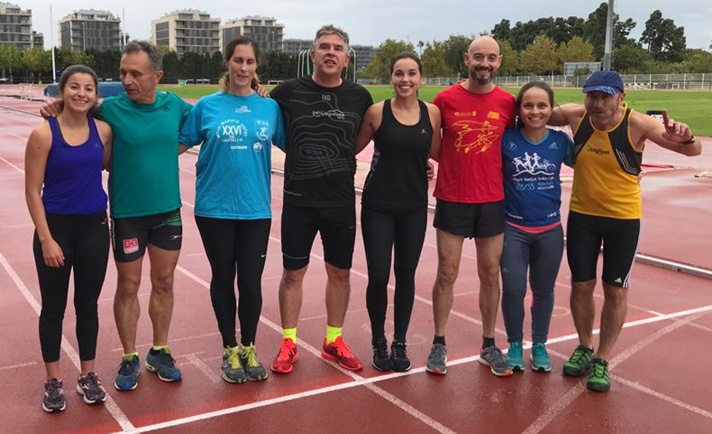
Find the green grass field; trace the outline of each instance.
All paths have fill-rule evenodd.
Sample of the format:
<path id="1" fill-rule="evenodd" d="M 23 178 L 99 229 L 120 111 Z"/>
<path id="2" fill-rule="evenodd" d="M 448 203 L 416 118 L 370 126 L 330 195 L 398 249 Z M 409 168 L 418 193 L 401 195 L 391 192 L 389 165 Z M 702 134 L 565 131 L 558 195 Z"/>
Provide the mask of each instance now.
<path id="1" fill-rule="evenodd" d="M 712 93 L 699 91 L 669 91 L 647 90 L 629 90 L 626 99 L 632 108 L 640 112 L 657 109 L 667 109 L 672 118 L 688 123 L 696 136 L 712 136 Z M 161 85 L 159 90 L 172 91 L 185 98 L 194 99 L 216 92 L 219 88 L 214 85 Z M 583 102 L 583 96 L 580 89 L 555 89 L 556 104 L 561 104 L 573 102 L 579 103 Z M 375 101 L 380 101 L 392 96 L 392 87 L 383 85 L 381 86 L 367 86 Z M 420 97 L 425 101 L 432 101 L 436 94 L 444 88 L 440 86 L 425 86 L 420 89 Z M 518 89 L 514 88 L 507 88 L 511 93 L 516 93 Z"/>

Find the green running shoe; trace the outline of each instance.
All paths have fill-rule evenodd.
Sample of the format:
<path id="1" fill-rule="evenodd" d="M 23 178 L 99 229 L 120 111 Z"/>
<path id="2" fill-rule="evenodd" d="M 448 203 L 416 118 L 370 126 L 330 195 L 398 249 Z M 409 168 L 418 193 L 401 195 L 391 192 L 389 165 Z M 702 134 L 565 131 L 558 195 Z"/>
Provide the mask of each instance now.
<path id="1" fill-rule="evenodd" d="M 507 354 L 507 362 L 512 371 L 517 372 L 523 372 L 524 370 L 523 351 L 522 342 L 511 342 Z"/>
<path id="2" fill-rule="evenodd" d="M 607 392 L 611 386 L 610 375 L 607 361 L 599 358 L 594 358 L 592 368 L 586 384 L 588 390 L 596 392 Z"/>
<path id="3" fill-rule="evenodd" d="M 575 350 L 569 360 L 564 363 L 563 368 L 563 372 L 564 376 L 577 377 L 584 375 L 585 371 L 591 367 L 594 356 L 593 350 L 583 345 L 579 345 Z"/>

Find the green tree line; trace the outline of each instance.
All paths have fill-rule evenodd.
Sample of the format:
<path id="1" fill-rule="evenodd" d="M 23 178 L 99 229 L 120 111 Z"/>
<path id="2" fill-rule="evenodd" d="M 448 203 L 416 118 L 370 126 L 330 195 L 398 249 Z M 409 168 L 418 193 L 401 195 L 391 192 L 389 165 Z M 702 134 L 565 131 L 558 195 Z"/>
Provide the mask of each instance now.
<path id="1" fill-rule="evenodd" d="M 586 62 L 603 61 L 608 5 L 605 1 L 585 19 L 577 17 L 560 18 L 548 17 L 513 24 L 504 18 L 489 31 L 484 31 L 479 35 L 490 35 L 499 41 L 503 58 L 499 75 L 539 75 L 562 74 L 565 62 Z M 650 15 L 638 40 L 630 37 L 630 33 L 637 25 L 631 18 L 624 20 L 614 13 L 613 46 L 613 68 L 622 73 L 693 73 L 712 72 L 712 53 L 698 49 L 687 49 L 684 27 L 677 26 L 673 20 L 665 18 L 659 10 L 655 10 Z M 474 35 L 451 35 L 447 40 L 427 42 L 419 41 L 417 45 L 426 75 L 432 77 L 463 77 L 468 75 L 462 58 Z M 379 46 L 372 60 L 361 76 L 386 82 L 390 74 L 389 67 L 390 58 L 396 53 L 403 51 L 416 52 L 412 43 L 388 39 Z"/>

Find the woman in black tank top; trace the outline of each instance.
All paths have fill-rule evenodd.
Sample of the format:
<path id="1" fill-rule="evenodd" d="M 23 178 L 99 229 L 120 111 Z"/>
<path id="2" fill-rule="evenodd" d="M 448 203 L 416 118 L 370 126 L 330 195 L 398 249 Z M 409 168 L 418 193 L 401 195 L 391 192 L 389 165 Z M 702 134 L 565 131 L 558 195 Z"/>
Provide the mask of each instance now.
<path id="1" fill-rule="evenodd" d="M 394 98 L 372 105 L 366 113 L 357 138 L 357 153 L 374 139 L 374 151 L 362 198 L 361 222 L 368 269 L 367 305 L 372 329 L 373 365 L 379 371 L 408 371 L 411 365 L 406 352 L 406 335 L 412 311 L 415 290 L 414 277 L 423 244 L 427 220 L 428 188 L 426 173 L 429 155 L 437 156 L 440 144 L 440 112 L 436 106 L 417 100 L 417 90 L 422 84 L 422 62 L 411 53 L 401 53 L 391 61 L 391 82 L 394 88 Z M 394 251 L 395 292 L 394 299 L 394 336 L 389 355 L 385 331 L 385 319 L 388 300 L 387 289 L 390 272 L 392 251 Z"/>

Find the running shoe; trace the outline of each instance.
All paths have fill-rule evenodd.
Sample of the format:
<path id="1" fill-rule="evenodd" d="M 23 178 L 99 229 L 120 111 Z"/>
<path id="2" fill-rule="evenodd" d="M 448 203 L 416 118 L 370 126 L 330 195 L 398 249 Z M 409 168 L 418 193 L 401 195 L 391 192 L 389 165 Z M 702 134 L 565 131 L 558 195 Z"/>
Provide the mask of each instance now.
<path id="1" fill-rule="evenodd" d="M 122 357 L 118 372 L 115 377 L 114 385 L 117 390 L 126 391 L 134 390 L 138 384 L 138 378 L 140 374 L 140 362 L 138 356 L 134 356 L 128 360 Z"/>
<path id="2" fill-rule="evenodd" d="M 446 364 L 447 360 L 447 349 L 445 345 L 437 343 L 434 343 L 432 347 L 427 359 L 426 364 L 426 370 L 427 372 L 439 375 L 445 375 L 447 372 L 447 368 Z"/>
<path id="3" fill-rule="evenodd" d="M 590 349 L 583 345 L 578 345 L 569 360 L 564 363 L 563 368 L 563 372 L 564 376 L 577 377 L 584 375 L 585 371 L 591 367 L 594 357 L 593 349 Z"/>
<path id="4" fill-rule="evenodd" d="M 299 349 L 292 339 L 288 338 L 283 338 L 277 355 L 273 361 L 270 367 L 273 372 L 278 373 L 285 374 L 289 373 L 293 370 L 293 366 L 299 359 L 297 350 Z"/>
<path id="5" fill-rule="evenodd" d="M 531 369 L 535 371 L 544 372 L 551 372 L 551 361 L 548 354 L 545 343 L 534 343 L 531 349 L 530 359 L 531 361 Z"/>
<path id="6" fill-rule="evenodd" d="M 588 390 L 596 392 L 606 392 L 610 389 L 611 385 L 609 369 L 609 365 L 606 360 L 599 358 L 593 358 L 591 371 L 586 384 Z"/>
<path id="7" fill-rule="evenodd" d="M 148 353 L 146 360 L 146 367 L 149 371 L 157 374 L 159 379 L 166 382 L 182 381 L 182 373 L 175 365 L 175 360 L 171 355 L 170 348 L 163 348 L 159 350 L 155 350 L 151 348 Z"/>
<path id="8" fill-rule="evenodd" d="M 105 402 L 107 398 L 107 393 L 96 373 L 90 372 L 85 376 L 80 376 L 78 377 L 76 389 L 78 393 L 82 395 L 85 403 L 90 404 L 95 404 Z"/>
<path id="9" fill-rule="evenodd" d="M 390 357 L 394 372 L 408 372 L 411 368 L 411 362 L 408 357 L 406 349 L 406 342 L 393 341 L 391 347 L 391 352 Z"/>
<path id="10" fill-rule="evenodd" d="M 239 355 L 239 347 L 226 347 L 223 352 L 222 363 L 221 367 L 223 380 L 229 383 L 238 384 L 244 383 L 247 380 L 245 370 L 241 362 Z"/>
<path id="11" fill-rule="evenodd" d="M 523 351 L 522 342 L 511 342 L 507 354 L 507 362 L 512 371 L 517 372 L 523 372 L 524 370 Z"/>
<path id="12" fill-rule="evenodd" d="M 239 357 L 246 374 L 247 379 L 250 381 L 261 381 L 267 379 L 268 375 L 264 367 L 259 361 L 256 353 L 256 349 L 254 345 L 244 346 L 244 345 L 239 348 Z"/>
<path id="13" fill-rule="evenodd" d="M 373 355 L 372 360 L 372 366 L 379 371 L 384 372 L 392 371 L 393 367 L 388 353 L 387 342 L 384 336 L 372 342 Z"/>
<path id="14" fill-rule="evenodd" d="M 327 343 L 326 338 L 324 341 L 321 356 L 326 360 L 336 362 L 343 368 L 347 370 L 356 371 L 362 369 L 363 366 L 361 361 L 354 355 L 348 345 L 343 340 L 340 335 L 333 343 Z"/>
<path id="15" fill-rule="evenodd" d="M 480 355 L 479 362 L 485 366 L 489 366 L 492 373 L 497 376 L 503 377 L 512 376 L 513 371 L 508 364 L 507 359 L 499 348 L 498 349 L 495 345 L 482 349 Z"/>
<path id="16" fill-rule="evenodd" d="M 42 404 L 43 410 L 49 413 L 65 411 L 66 407 L 63 390 L 63 385 L 62 381 L 56 378 L 51 378 L 44 383 L 44 396 Z"/>

